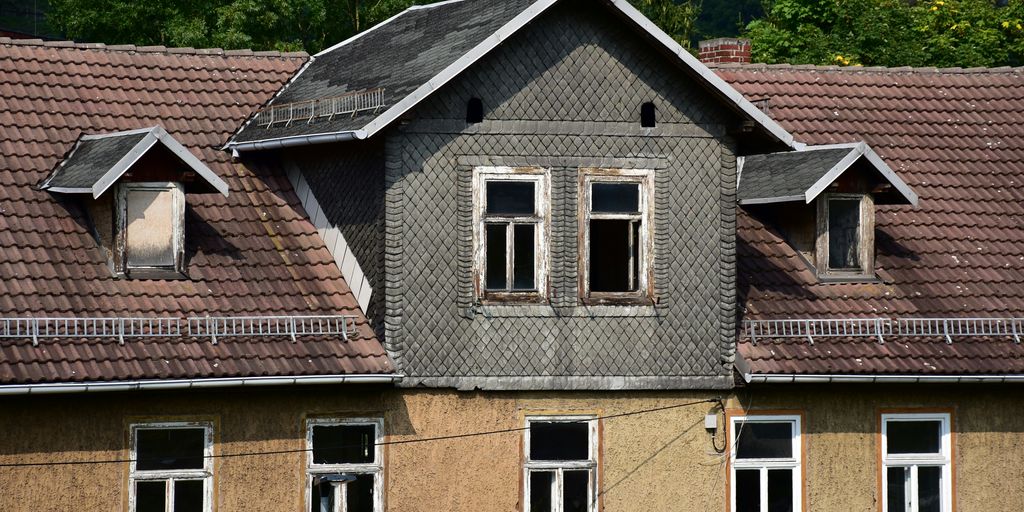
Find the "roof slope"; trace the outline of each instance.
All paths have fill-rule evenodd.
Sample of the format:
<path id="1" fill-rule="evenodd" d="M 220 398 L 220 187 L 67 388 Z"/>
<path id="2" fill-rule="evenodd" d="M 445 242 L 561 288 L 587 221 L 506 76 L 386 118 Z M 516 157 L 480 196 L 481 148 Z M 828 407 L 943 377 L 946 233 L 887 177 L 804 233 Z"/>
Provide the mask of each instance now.
<path id="1" fill-rule="evenodd" d="M 943 317 L 1024 317 L 1024 186 L 1024 69 L 846 69 L 799 66 L 729 65 L 717 68 L 719 75 L 750 98 L 768 98 L 770 114 L 799 140 L 813 145 L 865 140 L 920 197 L 919 208 L 881 205 L 876 211 L 877 283 L 818 283 L 803 261 L 775 230 L 742 211 L 738 217 L 739 292 L 744 296 L 744 318 Z M 1024 371 L 1024 349 L 1008 337 L 978 342 L 954 338 L 953 345 L 931 338 L 889 338 L 883 346 L 872 338 L 845 339 L 816 338 L 813 348 L 804 340 L 740 344 L 740 350 L 757 373 L 991 373 Z"/>
<path id="2" fill-rule="evenodd" d="M 231 163 L 219 147 L 246 116 L 265 101 L 307 60 L 304 54 L 171 50 L 160 48 L 110 47 L 0 40 L 0 136 L 0 317 L 163 317 L 269 315 L 355 315 L 359 325 L 352 341 L 304 339 L 295 344 L 285 337 L 224 337 L 214 346 L 209 338 L 128 339 L 123 346 L 108 338 L 40 339 L 38 348 L 24 338 L 0 339 L 0 383 L 260 376 L 388 372 L 392 368 L 344 280 L 284 176 Z M 82 133 L 104 133 L 149 127 L 159 124 L 229 184 L 231 195 L 189 194 L 186 216 L 186 253 L 189 281 L 115 280 L 92 234 L 88 219 L 75 199 L 38 190 L 36 186 L 65 156 Z"/>

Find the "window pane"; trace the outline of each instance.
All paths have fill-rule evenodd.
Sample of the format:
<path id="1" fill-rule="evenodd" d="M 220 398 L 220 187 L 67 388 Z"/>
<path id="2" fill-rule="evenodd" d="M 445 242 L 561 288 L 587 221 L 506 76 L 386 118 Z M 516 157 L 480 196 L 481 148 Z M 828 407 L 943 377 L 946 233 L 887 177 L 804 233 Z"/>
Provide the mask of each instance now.
<path id="1" fill-rule="evenodd" d="M 578 471 L 565 471 L 563 474 L 563 512 L 586 512 L 588 508 L 589 482 L 589 471 L 584 470 Z"/>
<path id="2" fill-rule="evenodd" d="M 887 482 L 888 494 L 886 498 L 888 512 L 903 512 L 911 510 L 908 502 L 906 489 L 908 485 L 909 475 L 909 468 L 897 467 L 889 467 L 886 474 Z"/>
<path id="3" fill-rule="evenodd" d="M 590 221 L 590 290 L 596 292 L 622 292 L 637 291 L 637 280 L 633 272 L 635 268 L 634 263 L 639 256 L 639 245 L 631 242 L 635 241 L 631 231 L 631 220 L 616 220 L 594 219 Z"/>
<path id="4" fill-rule="evenodd" d="M 173 428 L 169 429 L 137 429 L 136 434 L 136 469 L 142 471 L 155 470 L 200 469 L 204 467 L 205 430 L 201 428 Z"/>
<path id="5" fill-rule="evenodd" d="M 554 472 L 548 471 L 534 471 L 530 473 L 530 494 L 529 499 L 531 512 L 552 512 L 552 492 L 554 485 Z"/>
<path id="6" fill-rule="evenodd" d="M 760 479 L 759 470 L 753 469 L 735 471 L 735 480 L 736 512 L 761 512 L 760 507 Z"/>
<path id="7" fill-rule="evenodd" d="M 793 512 L 793 470 L 789 469 L 783 469 L 781 470 L 768 470 L 768 512 Z"/>
<path id="8" fill-rule="evenodd" d="M 516 224 L 514 228 L 514 244 L 513 259 L 514 263 L 513 276 L 513 288 L 517 290 L 531 290 L 535 288 L 534 279 L 535 241 L 535 226 L 531 224 Z"/>
<path id="9" fill-rule="evenodd" d="M 941 512 L 941 467 L 918 467 L 918 512 Z"/>
<path id="10" fill-rule="evenodd" d="M 531 181 L 486 181 L 486 214 L 515 215 L 533 215 L 535 211 L 535 189 L 536 183 Z"/>
<path id="11" fill-rule="evenodd" d="M 166 481 L 139 481 L 136 483 L 135 504 L 135 512 L 165 512 L 166 494 Z"/>
<path id="12" fill-rule="evenodd" d="M 346 512 L 373 512 L 373 489 L 374 479 L 372 474 L 360 474 L 356 476 L 356 480 L 347 484 L 347 498 L 346 502 L 347 506 Z"/>
<path id="13" fill-rule="evenodd" d="M 174 481 L 174 501 L 173 512 L 203 512 L 203 506 L 204 502 L 203 495 L 203 480 L 187 480 L 183 481 Z"/>
<path id="14" fill-rule="evenodd" d="M 507 224 L 486 224 L 485 229 L 485 237 L 486 271 L 485 286 L 487 290 L 507 290 L 506 236 Z"/>
<path id="15" fill-rule="evenodd" d="M 127 194 L 126 216 L 127 244 L 127 264 L 132 267 L 168 267 L 174 265 L 174 251 L 173 246 L 174 234 L 173 203 L 174 193 L 170 190 L 134 190 Z"/>
<path id="16" fill-rule="evenodd" d="M 742 422 L 737 424 L 736 434 L 737 452 L 737 458 L 793 458 L 792 444 L 793 430 L 793 424 L 788 422 Z"/>
<path id="17" fill-rule="evenodd" d="M 603 213 L 639 213 L 639 195 L 640 185 L 636 183 L 592 183 L 592 211 Z"/>
<path id="18" fill-rule="evenodd" d="M 312 432 L 313 464 L 371 463 L 375 460 L 375 425 L 334 425 L 332 426 L 314 426 Z"/>
<path id="19" fill-rule="evenodd" d="M 313 482 L 311 489 L 311 505 L 310 512 L 333 512 L 333 485 L 328 482 L 323 482 L 319 484 Z"/>
<path id="20" fill-rule="evenodd" d="M 530 460 L 538 461 L 543 460 L 589 460 L 589 425 L 585 422 L 531 422 L 530 427 Z"/>
<path id="21" fill-rule="evenodd" d="M 895 421 L 889 420 L 887 424 L 886 440 L 888 453 L 892 454 L 925 453 L 940 453 L 941 421 Z"/>
<path id="22" fill-rule="evenodd" d="M 859 269 L 860 265 L 858 253 L 859 249 L 858 230 L 860 221 L 860 200 L 840 200 L 834 199 L 829 201 L 828 208 L 829 267 L 833 269 Z"/>

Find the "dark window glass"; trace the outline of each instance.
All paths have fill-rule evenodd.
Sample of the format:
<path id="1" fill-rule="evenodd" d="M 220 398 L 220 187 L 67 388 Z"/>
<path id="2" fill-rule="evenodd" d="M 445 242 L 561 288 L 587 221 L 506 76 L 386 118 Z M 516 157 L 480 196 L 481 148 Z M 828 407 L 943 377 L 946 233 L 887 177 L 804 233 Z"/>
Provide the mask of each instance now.
<path id="1" fill-rule="evenodd" d="M 485 248 L 486 258 L 486 290 L 503 290 L 507 288 L 506 246 L 507 240 L 507 224 L 488 224 L 485 226 L 486 234 Z"/>
<path id="2" fill-rule="evenodd" d="M 941 467 L 918 467 L 918 508 L 919 512 L 941 512 Z"/>
<path id="3" fill-rule="evenodd" d="M 204 465 L 205 431 L 201 428 L 174 428 L 170 429 L 140 429 L 136 431 L 136 468 L 143 471 L 154 470 L 202 469 Z"/>
<path id="4" fill-rule="evenodd" d="M 639 184 L 635 183 L 592 183 L 592 211 L 599 213 L 639 213 Z"/>
<path id="5" fill-rule="evenodd" d="M 135 497 L 136 503 L 135 512 L 166 512 L 166 481 L 138 481 L 136 484 L 136 492 Z"/>
<path id="6" fill-rule="evenodd" d="M 656 112 L 655 105 L 650 102 L 646 102 L 641 105 L 641 127 L 655 127 L 656 123 Z"/>
<path id="7" fill-rule="evenodd" d="M 486 186 L 486 214 L 512 215 L 535 215 L 535 183 L 524 181 L 487 181 Z"/>
<path id="8" fill-rule="evenodd" d="M 552 509 L 552 489 L 554 478 L 554 472 L 548 471 L 534 471 L 530 473 L 530 508 L 531 512 L 550 512 Z"/>
<path id="9" fill-rule="evenodd" d="M 373 512 L 373 483 L 374 479 L 372 474 L 360 474 L 356 476 L 356 480 L 347 484 L 347 507 L 346 512 Z"/>
<path id="10" fill-rule="evenodd" d="M 588 508 L 589 471 L 565 471 L 563 474 L 563 509 L 566 512 L 586 512 Z"/>
<path id="11" fill-rule="evenodd" d="M 760 479 L 759 470 L 753 469 L 735 470 L 735 480 L 736 512 L 760 512 Z"/>
<path id="12" fill-rule="evenodd" d="M 897 467 L 888 467 L 886 473 L 888 494 L 886 498 L 887 502 L 887 510 L 890 512 L 899 512 L 908 510 L 906 490 L 909 473 L 909 468 Z"/>
<path id="13" fill-rule="evenodd" d="M 468 102 L 466 119 L 467 123 L 472 124 L 482 122 L 483 118 L 483 108 L 481 98 L 471 98 Z"/>
<path id="14" fill-rule="evenodd" d="M 828 202 L 829 269 L 860 269 L 859 254 L 859 242 L 858 235 L 860 219 L 860 200 L 851 200 L 835 199 Z"/>
<path id="15" fill-rule="evenodd" d="M 793 424 L 786 422 L 767 423 L 763 422 L 744 422 L 739 424 L 736 432 L 737 458 L 792 458 L 792 448 Z"/>
<path id="16" fill-rule="evenodd" d="M 600 219 L 591 219 L 590 224 L 590 290 L 594 292 L 623 292 L 636 291 L 638 286 L 636 273 L 639 267 L 639 240 L 637 232 L 640 226 L 639 221 Z"/>
<path id="17" fill-rule="evenodd" d="M 941 421 L 887 421 L 886 438 L 888 453 L 895 454 L 930 453 L 940 453 Z"/>
<path id="18" fill-rule="evenodd" d="M 535 288 L 534 279 L 535 241 L 535 226 L 531 224 L 519 224 L 514 226 L 514 244 L 513 259 L 514 263 L 513 274 L 513 289 L 520 290 L 531 290 Z"/>
<path id="19" fill-rule="evenodd" d="M 589 460 L 589 425 L 585 422 L 531 422 L 530 427 L 530 460 L 538 461 L 545 460 Z"/>
<path id="20" fill-rule="evenodd" d="M 174 482 L 174 501 L 173 512 L 203 512 L 203 480 L 182 480 Z"/>
<path id="21" fill-rule="evenodd" d="M 780 469 L 778 470 L 768 470 L 768 512 L 793 512 L 793 470 L 789 469 Z"/>
<path id="22" fill-rule="evenodd" d="M 375 462 L 375 425 L 319 425 L 312 427 L 313 463 L 318 464 L 367 463 Z"/>

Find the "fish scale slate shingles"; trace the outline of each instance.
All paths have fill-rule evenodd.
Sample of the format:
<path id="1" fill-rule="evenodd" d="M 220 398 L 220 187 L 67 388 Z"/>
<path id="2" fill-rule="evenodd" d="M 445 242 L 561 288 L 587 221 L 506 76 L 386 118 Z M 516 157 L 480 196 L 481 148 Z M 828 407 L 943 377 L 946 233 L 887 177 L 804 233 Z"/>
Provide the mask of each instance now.
<path id="1" fill-rule="evenodd" d="M 232 164 L 220 147 L 245 116 L 269 99 L 307 59 L 299 54 L 174 50 L 0 40 L 0 128 L 0 317 L 205 316 L 346 314 L 358 317 L 358 330 L 352 340 L 300 338 L 298 344 L 282 337 L 221 338 L 219 345 L 199 338 L 127 339 L 123 346 L 110 339 L 41 339 L 38 348 L 25 339 L 0 339 L 0 383 L 12 383 L 390 372 L 392 367 L 314 227 L 308 222 L 285 176 L 254 165 Z M 156 126 L 163 126 L 230 185 L 230 198 L 215 194 L 187 194 L 186 239 L 189 280 L 171 281 L 119 280 L 112 278 L 105 258 L 92 236 L 85 212 L 72 197 L 46 193 L 34 188 L 66 154 L 81 133 L 95 134 Z"/>
<path id="2" fill-rule="evenodd" d="M 877 267 L 884 282 L 859 284 L 817 283 L 812 273 L 778 233 L 741 211 L 738 220 L 739 288 L 745 299 L 743 315 L 747 318 L 904 317 L 1023 317 L 1024 309 L 1024 165 L 1024 70 L 1005 68 L 988 70 L 852 69 L 749 65 L 717 67 L 718 74 L 749 98 L 769 98 L 770 115 L 804 143 L 823 144 L 864 140 L 920 195 L 920 208 L 883 206 L 877 208 L 876 227 Z M 1024 371 L 1024 348 L 1009 339 L 959 338 L 948 346 L 944 340 L 923 338 L 892 339 L 881 345 L 871 339 L 817 339 L 813 347 L 801 341 L 766 341 L 753 345 L 743 338 L 738 347 L 756 373 L 1019 373 Z"/>

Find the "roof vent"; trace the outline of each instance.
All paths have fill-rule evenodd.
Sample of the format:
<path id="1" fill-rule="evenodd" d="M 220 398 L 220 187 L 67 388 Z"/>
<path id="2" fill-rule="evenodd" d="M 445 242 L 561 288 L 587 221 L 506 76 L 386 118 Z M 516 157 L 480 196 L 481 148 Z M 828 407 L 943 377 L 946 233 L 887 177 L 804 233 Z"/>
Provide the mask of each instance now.
<path id="1" fill-rule="evenodd" d="M 473 97 L 468 101 L 467 108 L 466 120 L 468 124 L 473 124 L 482 122 L 483 118 L 483 106 L 480 98 Z"/>
<path id="2" fill-rule="evenodd" d="M 656 126 L 656 109 L 654 103 L 650 102 L 646 102 L 641 105 L 641 127 L 648 128 L 652 128 Z"/>

